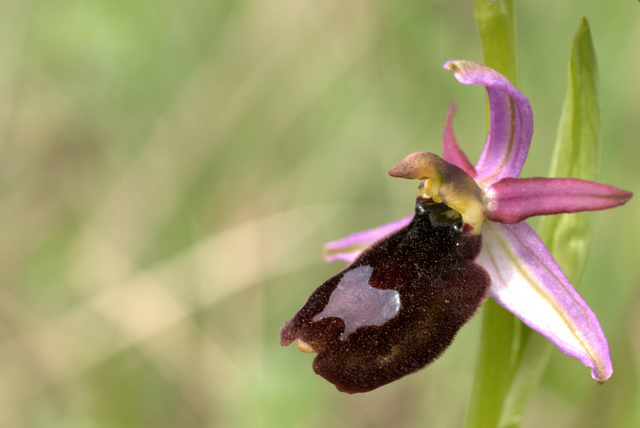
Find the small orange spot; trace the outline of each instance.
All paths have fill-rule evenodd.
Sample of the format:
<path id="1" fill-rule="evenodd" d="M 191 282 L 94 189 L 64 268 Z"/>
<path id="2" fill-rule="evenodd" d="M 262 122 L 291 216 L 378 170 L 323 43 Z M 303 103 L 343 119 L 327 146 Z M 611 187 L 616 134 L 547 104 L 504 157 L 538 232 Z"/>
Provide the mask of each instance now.
<path id="1" fill-rule="evenodd" d="M 299 339 L 297 341 L 297 346 L 300 351 L 307 353 L 311 353 L 316 352 L 309 344 Z"/>

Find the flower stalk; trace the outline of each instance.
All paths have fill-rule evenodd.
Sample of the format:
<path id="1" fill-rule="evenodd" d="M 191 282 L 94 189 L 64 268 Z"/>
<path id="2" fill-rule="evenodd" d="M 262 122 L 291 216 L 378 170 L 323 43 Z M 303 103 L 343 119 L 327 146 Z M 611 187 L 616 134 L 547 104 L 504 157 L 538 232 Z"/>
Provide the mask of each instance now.
<path id="1" fill-rule="evenodd" d="M 467 427 L 517 427 L 521 425 L 526 406 L 538 383 L 553 347 L 549 341 L 525 326 L 516 318 L 491 300 L 484 306 L 481 341 L 475 381 L 467 417 Z M 600 140 L 599 106 L 597 92 L 597 67 L 588 22 L 582 18 L 572 45 L 567 94 L 553 156 L 549 177 L 574 177 L 594 181 L 597 177 Z M 539 228 L 540 235 L 573 284 L 578 281 L 585 263 L 591 228 L 591 213 L 581 213 L 542 217 Z M 503 36 L 511 41 L 515 40 L 512 1 L 505 1 L 503 7 L 487 0 L 476 0 L 476 17 L 486 63 L 504 73 L 514 73 L 510 77 L 515 83 L 515 42 L 496 40 L 494 26 L 501 19 Z"/>
<path id="2" fill-rule="evenodd" d="M 498 425 L 509 387 L 512 381 L 516 363 L 521 347 L 521 337 L 524 326 L 516 317 L 496 303 L 493 299 L 488 299 L 482 310 L 482 325 L 475 376 L 466 421 L 466 428 L 494 427 Z M 513 0 L 474 0 L 475 12 L 475 19 L 483 52 L 484 63 L 504 75 L 516 86 L 518 81 L 514 9 Z M 490 112 L 487 107 L 487 117 Z"/>

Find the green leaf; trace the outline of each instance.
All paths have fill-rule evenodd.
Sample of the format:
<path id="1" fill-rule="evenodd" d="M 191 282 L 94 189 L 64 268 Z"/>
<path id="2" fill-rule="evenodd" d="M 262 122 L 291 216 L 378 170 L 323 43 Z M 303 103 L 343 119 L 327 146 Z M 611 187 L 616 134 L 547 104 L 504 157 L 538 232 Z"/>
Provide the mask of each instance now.
<path id="1" fill-rule="evenodd" d="M 575 34 L 571 50 L 567 93 L 556 140 L 549 177 L 574 177 L 591 180 L 595 180 L 599 169 L 600 145 L 600 121 L 597 67 L 595 52 L 587 20 L 583 17 Z M 539 234 L 573 285 L 577 283 L 584 267 L 591 234 L 591 213 L 580 213 L 542 217 L 539 227 Z M 553 348 L 552 342 L 528 329 L 523 332 L 523 347 L 500 421 L 499 427 L 520 427 L 525 408 L 538 383 Z"/>
<path id="2" fill-rule="evenodd" d="M 600 135 L 600 118 L 597 64 L 588 22 L 583 16 L 575 36 L 571 53 L 568 88 L 557 137 L 549 177 L 573 177 L 596 181 L 601 150 Z M 591 233 L 591 213 L 586 213 L 566 215 L 548 216 L 542 218 L 539 228 L 539 234 L 560 265 L 571 282 L 577 282 L 584 267 Z"/>

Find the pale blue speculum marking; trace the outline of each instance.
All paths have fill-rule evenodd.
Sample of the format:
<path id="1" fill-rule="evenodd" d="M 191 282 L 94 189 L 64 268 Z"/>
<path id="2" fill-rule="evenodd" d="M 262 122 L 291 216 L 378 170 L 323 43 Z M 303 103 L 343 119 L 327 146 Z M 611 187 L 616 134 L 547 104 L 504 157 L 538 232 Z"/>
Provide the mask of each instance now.
<path id="1" fill-rule="evenodd" d="M 345 324 L 345 330 L 340 339 L 345 340 L 347 336 L 363 326 L 381 326 L 398 314 L 401 305 L 399 292 L 395 290 L 384 290 L 372 287 L 368 282 L 374 269 L 370 266 L 361 266 L 346 272 L 337 287 L 331 295 L 328 303 L 322 312 L 313 317 L 312 321 L 316 322 L 329 317 L 336 317 L 342 319 Z"/>

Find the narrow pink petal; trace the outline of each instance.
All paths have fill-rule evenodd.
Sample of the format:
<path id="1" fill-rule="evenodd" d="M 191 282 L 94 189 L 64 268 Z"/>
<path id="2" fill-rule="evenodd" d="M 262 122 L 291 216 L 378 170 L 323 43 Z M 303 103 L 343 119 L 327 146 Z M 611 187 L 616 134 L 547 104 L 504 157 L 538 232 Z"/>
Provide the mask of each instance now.
<path id="1" fill-rule="evenodd" d="M 477 175 L 476 180 L 482 182 L 486 186 L 507 177 L 518 177 L 521 171 L 527 156 L 533 130 L 533 117 L 529 101 L 504 76 L 492 69 L 483 65 L 467 61 L 451 60 L 444 63 L 444 68 L 454 71 L 456 79 L 463 84 L 484 86 L 488 94 L 490 109 L 490 125 L 484 150 L 476 166 Z"/>
<path id="2" fill-rule="evenodd" d="M 476 176 L 476 171 L 466 155 L 458 146 L 452 125 L 453 118 L 457 107 L 455 101 L 450 107 L 447 114 L 445 128 L 443 138 L 443 157 L 446 161 L 455 165 L 464 170 L 469 176 L 474 177 Z"/>
<path id="3" fill-rule="evenodd" d="M 338 260 L 346 261 L 350 263 L 358 257 L 362 251 L 374 243 L 392 233 L 393 233 L 409 224 L 413 218 L 413 214 L 409 216 L 381 226 L 349 235 L 336 241 L 328 242 L 324 247 L 324 257 L 327 262 L 332 262 Z"/>
<path id="4" fill-rule="evenodd" d="M 488 219 L 503 223 L 516 223 L 532 216 L 608 209 L 624 204 L 632 197 L 632 193 L 612 186 L 595 182 L 572 178 L 531 178 L 521 179 L 505 178 L 494 184 L 486 191 L 488 202 Z"/>
<path id="5" fill-rule="evenodd" d="M 591 368 L 592 377 L 601 383 L 611 376 L 613 370 L 609 354 L 608 343 L 594 313 L 574 289 L 540 239 L 526 222 L 510 225 L 488 222 L 483 227 L 483 249 L 477 260 L 488 272 L 493 281 L 489 293 L 499 304 L 516 315 L 527 325 L 549 339 L 564 353 L 578 359 L 585 365 Z"/>

